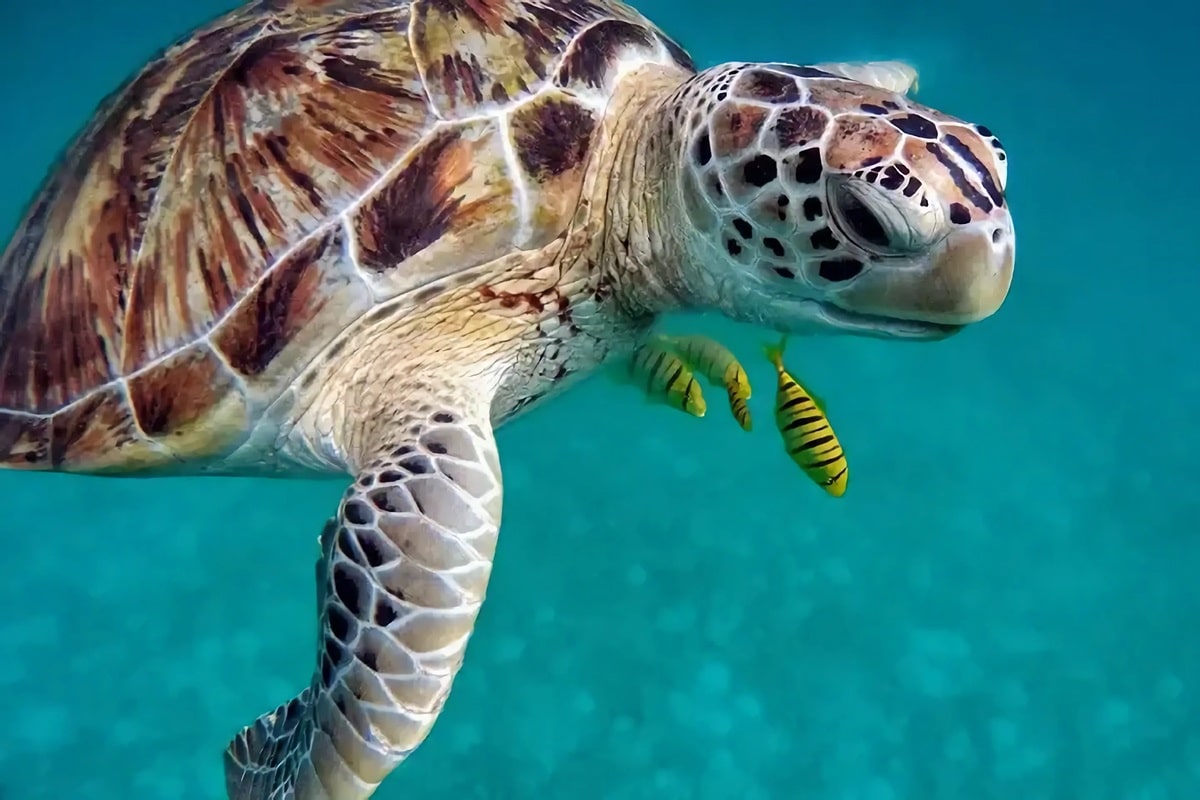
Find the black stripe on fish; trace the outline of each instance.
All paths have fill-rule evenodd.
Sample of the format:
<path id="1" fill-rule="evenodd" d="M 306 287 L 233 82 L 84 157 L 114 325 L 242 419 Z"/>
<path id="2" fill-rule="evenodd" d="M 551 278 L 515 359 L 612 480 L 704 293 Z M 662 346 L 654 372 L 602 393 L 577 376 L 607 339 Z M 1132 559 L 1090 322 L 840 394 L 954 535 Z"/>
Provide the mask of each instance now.
<path id="1" fill-rule="evenodd" d="M 795 407 L 809 401 L 809 397 L 801 395 L 790 399 L 779 407 L 782 410 L 787 410 Z"/>
<path id="2" fill-rule="evenodd" d="M 808 468 L 813 470 L 820 469 L 835 463 L 844 457 L 843 453 L 839 452 L 837 456 L 809 465 Z"/>
<path id="3" fill-rule="evenodd" d="M 833 441 L 834 437 L 831 435 L 827 435 L 803 443 L 792 451 L 793 454 L 798 453 L 815 448 Z"/>

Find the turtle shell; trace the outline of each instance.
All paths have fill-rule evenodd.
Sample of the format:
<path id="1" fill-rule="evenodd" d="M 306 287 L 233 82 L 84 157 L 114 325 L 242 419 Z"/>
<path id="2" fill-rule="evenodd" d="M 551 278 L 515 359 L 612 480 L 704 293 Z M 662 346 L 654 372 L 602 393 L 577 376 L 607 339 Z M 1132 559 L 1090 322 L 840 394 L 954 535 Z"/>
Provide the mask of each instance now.
<path id="1" fill-rule="evenodd" d="M 103 104 L 46 181 L 0 261 L 0 466 L 92 472 L 124 472 L 219 458 L 245 441 L 256 419 L 341 332 L 380 302 L 405 296 L 428 303 L 442 279 L 519 250 L 535 249 L 562 235 L 574 210 L 590 143 L 618 71 L 640 60 L 692 66 L 687 54 L 631 8 L 610 0 L 262 0 L 232 12 L 170 47 Z"/>

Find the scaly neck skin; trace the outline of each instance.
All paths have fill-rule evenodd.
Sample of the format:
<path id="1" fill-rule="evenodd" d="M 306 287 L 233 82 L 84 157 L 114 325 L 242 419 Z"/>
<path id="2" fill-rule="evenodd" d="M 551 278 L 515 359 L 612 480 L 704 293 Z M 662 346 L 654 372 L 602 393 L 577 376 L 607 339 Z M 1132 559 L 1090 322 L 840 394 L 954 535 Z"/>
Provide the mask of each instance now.
<path id="1" fill-rule="evenodd" d="M 678 176 L 683 125 L 674 121 L 677 91 L 692 75 L 675 67 L 652 65 L 640 68 L 623 79 L 611 102 L 600 152 L 612 155 L 599 161 L 610 165 L 609 173 L 598 178 L 590 202 L 604 209 L 598 265 L 601 283 L 611 288 L 617 306 L 628 316 L 637 320 L 691 305 L 692 294 L 684 280 L 687 249 L 686 225 L 683 218 Z"/>

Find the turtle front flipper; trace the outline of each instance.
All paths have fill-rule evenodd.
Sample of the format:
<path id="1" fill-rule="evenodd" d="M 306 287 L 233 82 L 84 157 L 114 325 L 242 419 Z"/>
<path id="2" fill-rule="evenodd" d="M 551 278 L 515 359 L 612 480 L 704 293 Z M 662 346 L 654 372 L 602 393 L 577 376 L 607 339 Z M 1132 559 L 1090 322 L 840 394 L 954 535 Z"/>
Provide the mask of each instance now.
<path id="1" fill-rule="evenodd" d="M 318 565 L 319 637 L 316 668 L 309 688 L 241 730 L 225 752 L 226 786 L 230 800 L 362 800 L 371 796 L 382 779 L 421 744 L 438 716 L 460 665 L 490 577 L 501 513 L 502 483 L 496 444 L 486 414 L 464 415 L 459 409 L 437 406 L 421 417 L 401 419 L 393 428 L 401 434 L 364 467 L 343 498 L 337 515 L 320 538 L 322 553 Z"/>

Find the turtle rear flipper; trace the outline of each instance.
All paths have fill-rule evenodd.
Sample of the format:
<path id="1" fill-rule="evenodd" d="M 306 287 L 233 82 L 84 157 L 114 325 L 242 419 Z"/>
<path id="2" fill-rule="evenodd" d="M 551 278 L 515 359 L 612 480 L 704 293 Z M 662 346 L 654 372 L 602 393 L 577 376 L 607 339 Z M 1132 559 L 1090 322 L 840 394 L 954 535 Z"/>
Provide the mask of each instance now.
<path id="1" fill-rule="evenodd" d="M 469 403 L 418 403 L 428 414 L 402 416 L 388 427 L 400 433 L 368 463 L 342 501 L 337 517 L 321 534 L 322 555 L 318 563 L 319 637 L 316 668 L 309 688 L 239 731 L 225 752 L 226 786 L 232 800 L 361 800 L 372 795 L 380 782 L 423 741 L 438 716 L 458 670 L 490 577 L 500 517 L 502 488 L 498 458 L 485 402 L 480 413 L 466 414 L 459 409 Z"/>

